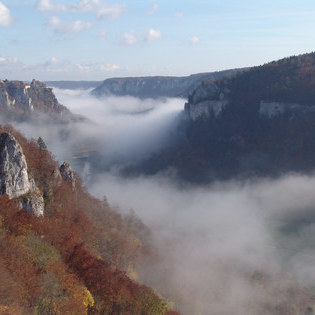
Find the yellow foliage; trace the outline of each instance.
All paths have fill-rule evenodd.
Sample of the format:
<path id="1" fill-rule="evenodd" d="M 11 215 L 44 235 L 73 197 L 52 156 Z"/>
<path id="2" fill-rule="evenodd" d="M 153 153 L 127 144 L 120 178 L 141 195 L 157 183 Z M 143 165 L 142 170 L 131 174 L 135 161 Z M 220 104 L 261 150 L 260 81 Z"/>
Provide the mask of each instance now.
<path id="1" fill-rule="evenodd" d="M 87 307 L 93 307 L 95 302 L 94 303 L 94 299 L 92 295 L 89 290 L 85 287 L 84 286 L 83 293 L 84 299 L 83 304 Z"/>

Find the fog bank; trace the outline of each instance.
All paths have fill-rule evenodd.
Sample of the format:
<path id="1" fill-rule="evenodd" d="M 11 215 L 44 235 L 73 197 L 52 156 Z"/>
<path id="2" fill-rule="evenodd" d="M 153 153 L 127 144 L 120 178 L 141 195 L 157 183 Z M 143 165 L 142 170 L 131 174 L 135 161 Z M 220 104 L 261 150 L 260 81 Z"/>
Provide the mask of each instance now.
<path id="1" fill-rule="evenodd" d="M 41 136 L 59 161 L 71 160 L 73 156 L 84 156 L 86 152 L 97 152 L 103 159 L 106 167 L 110 168 L 112 164 L 134 162 L 146 157 L 169 143 L 170 135 L 176 127 L 185 102 L 183 99 L 161 99 L 157 100 L 149 99 L 142 100 L 131 97 L 122 97 L 112 96 L 98 99 L 90 95 L 89 90 L 69 90 L 53 89 L 59 102 L 71 110 L 74 114 L 81 115 L 84 119 L 62 123 L 57 123 L 44 115 L 39 115 L 35 121 L 14 123 L 15 127 L 28 137 L 36 139 Z"/>
<path id="2" fill-rule="evenodd" d="M 97 150 L 101 151 L 108 158 L 129 160 L 140 159 L 147 156 L 160 148 L 167 143 L 168 137 L 172 130 L 176 128 L 177 120 L 179 113 L 183 111 L 185 101 L 181 99 L 168 98 L 156 100 L 150 99 L 141 100 L 133 97 L 125 97 L 111 96 L 98 99 L 90 95 L 88 91 L 66 90 L 54 89 L 60 103 L 64 104 L 73 112 L 88 118 L 93 124 L 81 124 L 79 128 L 82 136 L 90 138 L 97 142 Z"/>
<path id="3" fill-rule="evenodd" d="M 147 272 L 142 276 L 145 282 L 157 288 L 167 296 L 172 296 L 176 302 L 175 307 L 185 314 L 298 314 L 304 306 L 300 303 L 312 303 L 309 294 L 304 292 L 302 288 L 315 286 L 315 272 L 313 267 L 315 259 L 315 203 L 315 177 L 295 174 L 288 175 L 276 180 L 258 179 L 245 182 L 232 181 L 223 183 L 217 183 L 203 187 L 181 186 L 162 176 L 122 179 L 105 173 L 89 189 L 100 198 L 105 194 L 112 205 L 117 205 L 122 213 L 127 212 L 132 208 L 136 213 L 153 231 L 160 250 L 161 258 L 156 264 L 149 262 Z"/>

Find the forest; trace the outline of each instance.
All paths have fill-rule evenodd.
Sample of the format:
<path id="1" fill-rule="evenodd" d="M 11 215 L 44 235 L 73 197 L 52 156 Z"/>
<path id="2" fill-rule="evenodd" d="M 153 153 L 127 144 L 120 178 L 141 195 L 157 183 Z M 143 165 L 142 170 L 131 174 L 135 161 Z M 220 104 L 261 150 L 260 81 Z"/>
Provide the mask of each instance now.
<path id="1" fill-rule="evenodd" d="M 44 216 L 37 217 L 20 209 L 14 199 L 10 199 L 5 195 L 0 196 L 0 314 L 156 314 L 179 314 L 174 311 L 168 311 L 166 302 L 156 291 L 136 281 L 138 269 L 144 256 L 156 259 L 155 250 L 143 236 L 151 232 L 136 216 L 123 218 L 110 207 L 105 199 L 101 201 L 93 197 L 86 191 L 77 175 L 74 188 L 66 181 L 60 182 L 53 175 L 58 165 L 51 153 L 41 144 L 34 140 L 28 140 L 10 126 L 1 127 L 0 132 L 8 132 L 16 138 L 22 147 L 27 161 L 29 174 L 44 194 L 45 210 Z"/>

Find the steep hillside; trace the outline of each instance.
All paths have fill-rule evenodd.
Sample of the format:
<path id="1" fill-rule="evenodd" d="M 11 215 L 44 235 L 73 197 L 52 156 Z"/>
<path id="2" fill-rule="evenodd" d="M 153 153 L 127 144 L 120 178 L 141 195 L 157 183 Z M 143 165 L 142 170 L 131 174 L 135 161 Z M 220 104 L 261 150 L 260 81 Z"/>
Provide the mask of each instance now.
<path id="1" fill-rule="evenodd" d="M 232 77 L 219 80 L 205 82 L 190 95 L 185 107 L 186 120 L 182 125 L 185 135 L 183 141 L 176 146 L 167 150 L 148 161 L 141 166 L 141 170 L 150 173 L 172 166 L 178 170 L 180 175 L 189 180 L 207 181 L 219 178 L 230 178 L 236 175 L 277 175 L 287 171 L 308 171 L 315 168 L 314 158 L 315 150 L 314 134 L 315 118 L 315 53 L 287 58 L 256 67 Z"/>
<path id="2" fill-rule="evenodd" d="M 44 113 L 54 118 L 60 119 L 70 114 L 69 110 L 58 102 L 51 88 L 49 88 L 44 83 L 34 80 L 29 85 L 20 81 L 16 81 L 0 80 L 0 114 L 8 119 L 15 120 L 24 120 L 39 114 Z"/>
<path id="3" fill-rule="evenodd" d="M 233 75 L 243 69 L 232 69 L 234 70 L 229 70 L 217 72 L 196 74 L 184 77 L 167 77 L 163 76 L 143 77 L 113 78 L 105 80 L 105 81 L 92 91 L 92 95 L 99 97 L 110 95 L 126 96 L 126 95 L 144 98 L 173 97 L 186 97 L 199 85 L 205 80 L 212 81 L 227 76 Z"/>
<path id="4" fill-rule="evenodd" d="M 144 239 L 148 229 L 138 220 L 137 231 L 132 224 L 132 220 L 125 220 L 110 208 L 105 200 L 102 202 L 90 196 L 83 187 L 79 178 L 73 172 L 69 163 L 63 163 L 60 167 L 43 145 L 39 145 L 33 140 L 29 141 L 9 126 L 0 129 L 1 184 L 0 209 L 0 314 L 165 314 L 167 310 L 166 303 L 151 289 L 132 280 L 129 276 L 136 277 L 136 271 L 143 256 L 153 253 L 148 244 L 148 239 Z M 37 210 L 39 201 L 41 212 Z"/>

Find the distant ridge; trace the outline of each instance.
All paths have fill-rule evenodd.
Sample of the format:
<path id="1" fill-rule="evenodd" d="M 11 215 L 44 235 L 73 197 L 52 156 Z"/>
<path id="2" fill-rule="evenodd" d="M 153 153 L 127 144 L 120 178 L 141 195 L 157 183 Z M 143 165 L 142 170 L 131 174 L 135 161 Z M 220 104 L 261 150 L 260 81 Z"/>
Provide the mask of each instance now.
<path id="1" fill-rule="evenodd" d="M 151 174 L 171 167 L 175 168 L 180 176 L 188 180 L 206 182 L 220 178 L 227 179 L 237 176 L 277 176 L 289 171 L 308 172 L 315 169 L 315 143 L 314 139 L 315 125 L 315 52 L 286 58 L 255 67 L 231 77 L 227 77 L 214 81 L 205 81 L 191 93 L 185 106 L 185 118 L 180 131 L 184 136 L 175 146 L 157 154 L 150 160 L 140 166 L 140 171 Z"/>
<path id="2" fill-rule="evenodd" d="M 186 97 L 198 86 L 204 81 L 213 81 L 226 76 L 232 76 L 241 71 L 245 70 L 245 68 L 241 69 L 234 69 L 215 72 L 209 72 L 189 75 L 189 76 L 178 77 L 174 76 L 158 76 L 136 77 L 114 78 L 107 79 L 90 93 L 95 96 L 100 97 L 109 95 L 126 96 L 132 96 L 142 98 L 174 97 Z"/>

